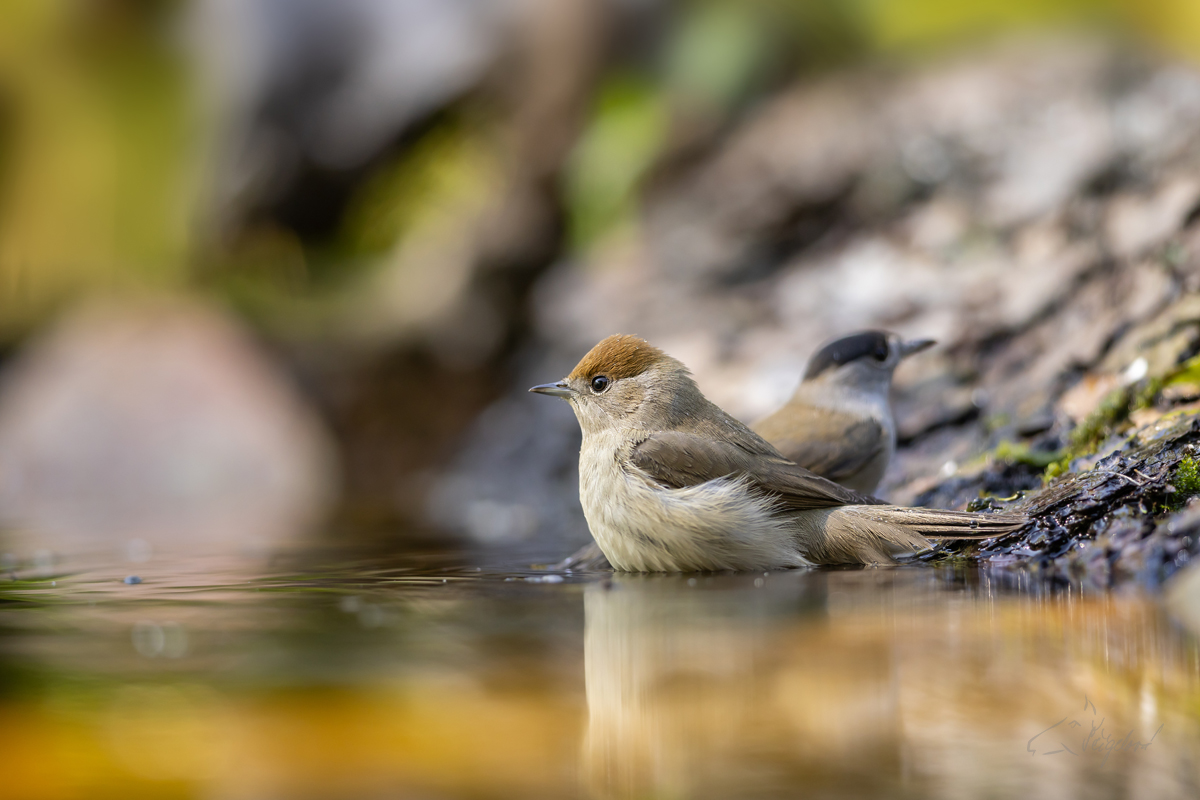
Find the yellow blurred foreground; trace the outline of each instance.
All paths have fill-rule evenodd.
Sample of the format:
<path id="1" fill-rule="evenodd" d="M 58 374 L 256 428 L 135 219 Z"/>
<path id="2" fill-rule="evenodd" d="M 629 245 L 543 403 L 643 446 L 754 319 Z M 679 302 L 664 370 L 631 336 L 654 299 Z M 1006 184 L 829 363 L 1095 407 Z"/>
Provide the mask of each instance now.
<path id="1" fill-rule="evenodd" d="M 0 764 L 5 798 L 188 797 L 220 798 L 503 797 L 1030 797 L 1195 797 L 1200 785 L 1200 675 L 1195 641 L 1151 602 L 1137 597 L 1031 593 L 1007 588 L 986 572 L 922 569 L 581 579 L 546 584 L 538 572 L 357 564 L 305 575 L 159 566 L 138 585 L 126 585 L 112 569 L 13 584 L 0 607 L 7 691 L 0 702 Z"/>

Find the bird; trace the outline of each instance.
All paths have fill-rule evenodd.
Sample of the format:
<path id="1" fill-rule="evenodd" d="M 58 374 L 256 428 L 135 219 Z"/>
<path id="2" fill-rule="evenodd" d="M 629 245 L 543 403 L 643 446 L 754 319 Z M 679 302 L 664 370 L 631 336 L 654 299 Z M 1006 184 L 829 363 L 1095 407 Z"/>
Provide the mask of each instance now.
<path id="1" fill-rule="evenodd" d="M 900 361 L 935 344 L 933 339 L 906 340 L 888 331 L 870 330 L 845 336 L 824 344 L 809 359 L 799 386 L 785 405 L 750 427 L 790 460 L 812 472 L 861 493 L 873 494 L 896 450 L 896 429 L 890 400 L 891 378 Z M 608 565 L 595 541 L 590 542 L 554 566 L 561 569 L 597 569 Z"/>
<path id="2" fill-rule="evenodd" d="M 815 473 L 855 491 L 870 494 L 876 490 L 896 449 L 896 429 L 890 399 L 892 376 L 900 361 L 937 343 L 931 339 L 906 340 L 888 331 L 870 330 L 846 336 L 825 344 L 810 357 L 800 384 L 783 407 L 750 427 L 777 448 L 786 458 Z"/>
<path id="3" fill-rule="evenodd" d="M 990 514 L 892 506 L 821 477 L 791 461 L 759 435 L 705 398 L 684 364 L 637 336 L 616 334 L 601 341 L 586 354 L 566 378 L 528 390 L 568 400 L 583 433 L 579 463 L 581 504 L 593 537 L 614 569 L 633 572 L 678 572 L 790 568 L 824 564 L 890 564 L 900 555 L 928 549 L 933 538 L 989 538 L 1014 531 L 1028 522 L 1024 515 Z"/>

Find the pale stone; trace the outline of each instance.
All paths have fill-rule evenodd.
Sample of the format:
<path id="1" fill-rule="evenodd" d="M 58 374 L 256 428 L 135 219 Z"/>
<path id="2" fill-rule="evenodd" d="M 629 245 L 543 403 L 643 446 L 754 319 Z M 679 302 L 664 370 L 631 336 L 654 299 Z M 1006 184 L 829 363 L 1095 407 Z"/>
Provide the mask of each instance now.
<path id="1" fill-rule="evenodd" d="M 96 552 L 131 558 L 130 553 L 258 551 L 303 535 L 322 519 L 335 496 L 334 450 L 322 425 L 250 336 L 221 312 L 195 301 L 138 299 L 94 304 L 71 313 L 25 350 L 7 372 L 0 393 L 0 518 L 34 548 L 67 555 Z"/>

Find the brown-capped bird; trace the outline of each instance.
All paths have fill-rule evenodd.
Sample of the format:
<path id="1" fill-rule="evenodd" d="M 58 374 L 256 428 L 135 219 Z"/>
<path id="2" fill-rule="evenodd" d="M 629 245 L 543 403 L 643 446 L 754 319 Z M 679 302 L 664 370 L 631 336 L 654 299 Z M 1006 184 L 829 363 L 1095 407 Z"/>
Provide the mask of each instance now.
<path id="1" fill-rule="evenodd" d="M 569 401 L 584 434 L 580 455 L 580 496 L 589 527 L 598 545 L 615 569 L 632 571 L 680 571 L 792 567 L 819 563 L 890 563 L 896 555 L 930 547 L 929 538 L 976 538 L 996 536 L 1017 529 L 1027 521 L 1023 516 L 984 514 L 890 506 L 822 478 L 792 462 L 761 437 L 703 397 L 684 365 L 637 337 L 616 334 L 594 346 L 566 379 L 529 390 L 561 397 Z"/>

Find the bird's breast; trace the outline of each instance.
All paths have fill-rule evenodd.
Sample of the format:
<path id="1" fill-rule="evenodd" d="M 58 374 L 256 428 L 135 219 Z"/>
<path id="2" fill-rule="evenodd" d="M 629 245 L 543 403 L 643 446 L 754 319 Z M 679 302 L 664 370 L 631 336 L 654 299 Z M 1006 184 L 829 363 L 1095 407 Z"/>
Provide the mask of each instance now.
<path id="1" fill-rule="evenodd" d="M 686 571 L 761 568 L 765 566 L 798 566 L 808 563 L 796 548 L 795 521 L 779 513 L 771 500 L 752 490 L 748 480 L 724 477 L 674 490 L 657 484 L 629 461 L 636 440 L 635 434 L 607 433 L 585 437 L 580 456 L 580 497 L 592 535 L 615 568 L 630 571 Z"/>

